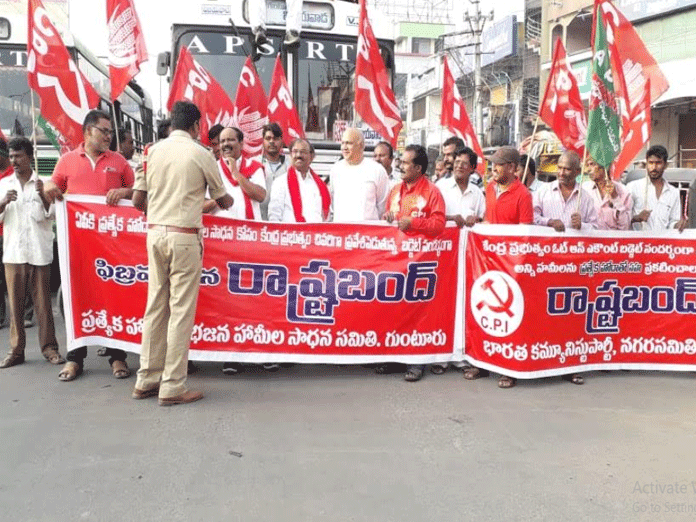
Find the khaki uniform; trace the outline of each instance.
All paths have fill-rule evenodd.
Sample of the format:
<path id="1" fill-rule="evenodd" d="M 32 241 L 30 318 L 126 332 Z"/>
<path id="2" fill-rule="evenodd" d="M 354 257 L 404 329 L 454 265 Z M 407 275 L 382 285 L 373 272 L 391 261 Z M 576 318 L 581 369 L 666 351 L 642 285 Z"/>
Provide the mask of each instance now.
<path id="1" fill-rule="evenodd" d="M 149 227 L 147 237 L 149 276 L 147 305 L 143 323 L 142 346 L 136 388 L 144 390 L 160 385 L 159 398 L 175 397 L 186 392 L 188 354 L 200 283 L 203 250 L 202 239 L 202 211 L 207 187 L 212 199 L 219 199 L 226 194 L 215 160 L 212 154 L 192 139 L 186 131 L 174 130 L 168 138 L 157 143 L 150 148 L 147 155 L 147 170 L 137 172 L 134 190 L 147 191 L 147 214 Z"/>

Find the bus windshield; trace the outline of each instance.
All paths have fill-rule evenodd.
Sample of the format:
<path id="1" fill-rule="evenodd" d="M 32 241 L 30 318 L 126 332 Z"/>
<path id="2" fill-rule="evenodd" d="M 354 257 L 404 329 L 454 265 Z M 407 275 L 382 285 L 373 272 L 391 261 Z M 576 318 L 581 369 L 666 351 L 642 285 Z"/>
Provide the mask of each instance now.
<path id="1" fill-rule="evenodd" d="M 353 86 L 357 44 L 355 37 L 332 34 L 322 35 L 303 31 L 300 47 L 297 51 L 296 77 L 285 67 L 291 89 L 294 93 L 294 100 L 307 137 L 314 141 L 338 142 L 342 132 L 348 123 L 353 121 Z M 203 67 L 210 72 L 233 100 L 243 65 L 246 59 L 245 49 L 250 50 L 250 36 L 230 36 L 230 30 L 194 30 L 179 26 L 180 36 L 176 46 L 185 45 Z M 267 94 L 270 88 L 275 58 L 284 33 L 268 32 L 270 43 L 264 47 L 262 58 L 255 64 Z M 388 69 L 388 75 L 392 77 L 393 44 L 380 42 L 380 47 Z"/>

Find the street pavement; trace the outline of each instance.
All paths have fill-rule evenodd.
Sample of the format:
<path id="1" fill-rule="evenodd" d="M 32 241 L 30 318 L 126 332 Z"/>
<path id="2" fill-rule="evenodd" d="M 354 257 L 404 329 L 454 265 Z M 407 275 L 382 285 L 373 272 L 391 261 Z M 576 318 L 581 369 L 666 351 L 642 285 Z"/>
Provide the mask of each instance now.
<path id="1" fill-rule="evenodd" d="M 27 363 L 0 372 L 0 521 L 292 521 L 643 520 L 687 520 L 696 518 L 695 381 L 693 373 L 620 372 L 587 374 L 585 386 L 576 386 L 556 378 L 521 383 L 511 390 L 499 390 L 495 377 L 467 382 L 457 370 L 438 377 L 428 373 L 420 383 L 406 383 L 400 375 L 381 376 L 359 366 L 300 365 L 271 374 L 255 367 L 232 377 L 222 375 L 220 363 L 199 363 L 200 371 L 189 379 L 191 387 L 205 390 L 205 400 L 194 404 L 161 408 L 155 399 L 136 401 L 129 398 L 135 379 L 114 380 L 106 361 L 91 348 L 84 375 L 71 384 L 57 381 L 58 368 L 45 362 L 38 352 L 35 327 L 28 331 Z M 57 318 L 61 352 L 65 353 L 65 328 Z M 7 346 L 9 330 L 0 330 L 0 341 Z M 130 367 L 137 367 L 137 355 L 129 355 Z"/>

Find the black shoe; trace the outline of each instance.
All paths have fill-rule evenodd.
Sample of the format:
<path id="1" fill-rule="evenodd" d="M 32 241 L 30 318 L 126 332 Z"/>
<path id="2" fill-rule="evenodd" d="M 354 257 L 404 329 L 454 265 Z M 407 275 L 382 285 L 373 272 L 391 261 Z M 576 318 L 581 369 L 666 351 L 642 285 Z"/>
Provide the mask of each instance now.
<path id="1" fill-rule="evenodd" d="M 197 372 L 198 371 L 198 367 L 191 361 L 188 361 L 187 372 L 188 375 L 191 375 Z"/>

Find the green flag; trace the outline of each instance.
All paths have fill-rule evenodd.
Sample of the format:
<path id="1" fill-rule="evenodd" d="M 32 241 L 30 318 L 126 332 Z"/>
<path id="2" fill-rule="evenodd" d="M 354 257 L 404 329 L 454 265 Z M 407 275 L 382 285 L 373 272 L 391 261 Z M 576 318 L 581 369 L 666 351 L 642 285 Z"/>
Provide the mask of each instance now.
<path id="1" fill-rule="evenodd" d="M 55 131 L 48 121 L 40 114 L 39 115 L 37 121 L 38 126 L 42 128 L 46 136 L 53 146 L 60 152 L 61 148 L 59 141 L 55 133 Z"/>
<path id="2" fill-rule="evenodd" d="M 614 86 L 610 56 L 610 50 L 607 44 L 606 30 L 602 10 L 596 9 L 595 43 L 592 64 L 592 84 L 589 105 L 589 118 L 587 134 L 587 152 L 597 163 L 608 170 L 613 161 L 620 151 L 620 118 Z"/>

